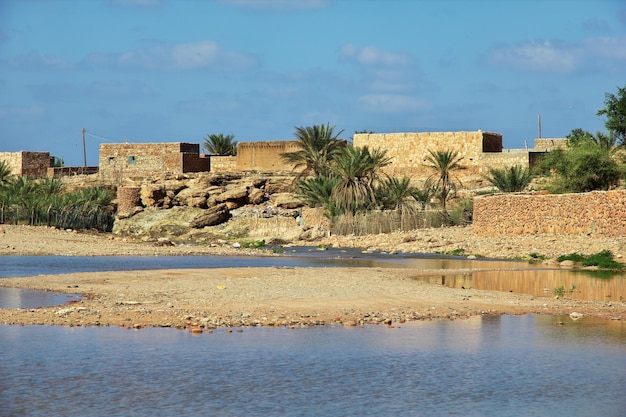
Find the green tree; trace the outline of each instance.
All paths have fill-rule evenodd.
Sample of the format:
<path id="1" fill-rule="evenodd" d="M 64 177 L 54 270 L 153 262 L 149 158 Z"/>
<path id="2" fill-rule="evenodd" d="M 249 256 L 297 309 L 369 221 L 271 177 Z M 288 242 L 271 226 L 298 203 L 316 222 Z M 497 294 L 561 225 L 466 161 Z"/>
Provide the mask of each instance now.
<path id="1" fill-rule="evenodd" d="M 596 138 L 592 139 L 584 139 L 579 136 L 573 141 L 568 141 L 568 146 L 563 149 L 555 149 L 542 156 L 537 166 L 539 170 L 555 175 L 547 188 L 554 193 L 569 193 L 586 192 L 594 190 L 608 190 L 616 186 L 624 175 L 624 165 L 619 163 L 616 159 L 617 155 L 614 148 L 607 149 L 606 140 Z"/>
<path id="2" fill-rule="evenodd" d="M 415 186 L 411 185 L 411 180 L 405 176 L 400 178 L 394 177 L 389 177 L 383 180 L 377 190 L 378 197 L 377 198 L 384 209 L 398 210 L 417 203 L 415 196 L 419 191 Z"/>
<path id="3" fill-rule="evenodd" d="M 316 125 L 308 127 L 297 127 L 295 133 L 298 142 L 297 145 L 299 149 L 295 151 L 282 153 L 280 156 L 285 162 L 293 164 L 295 169 L 303 169 L 297 176 L 300 178 L 312 175 L 317 176 L 330 176 L 332 171 L 332 164 L 335 157 L 341 153 L 341 149 L 345 146 L 345 142 L 337 138 L 343 131 L 343 130 L 335 134 L 334 127 L 327 125 Z"/>
<path id="4" fill-rule="evenodd" d="M 438 194 L 441 200 L 442 211 L 447 214 L 447 202 L 451 195 L 456 192 L 460 183 L 453 175 L 453 172 L 463 168 L 460 161 L 464 158 L 459 155 L 458 151 L 447 150 L 445 151 L 438 151 L 430 150 L 426 158 L 427 164 L 425 165 L 436 172 L 427 178 L 427 182 L 432 185 Z"/>
<path id="5" fill-rule="evenodd" d="M 14 180 L 14 175 L 13 177 L 12 171 L 9 165 L 4 161 L 0 160 L 0 188 L 6 185 Z"/>
<path id="6" fill-rule="evenodd" d="M 485 177 L 490 183 L 500 191 L 505 193 L 510 192 L 519 192 L 524 190 L 529 185 L 533 178 L 530 168 L 525 168 L 520 165 L 516 165 L 506 168 L 489 168 L 489 173 Z"/>
<path id="7" fill-rule="evenodd" d="M 618 87 L 617 95 L 606 93 L 605 96 L 605 107 L 597 112 L 597 116 L 606 116 L 605 126 L 610 133 L 617 137 L 618 144 L 622 145 L 626 144 L 626 86 L 621 88 Z"/>
<path id="8" fill-rule="evenodd" d="M 344 213 L 353 213 L 374 208 L 377 202 L 375 189 L 380 179 L 380 170 L 391 162 L 391 158 L 387 156 L 386 151 L 377 149 L 370 150 L 367 146 L 362 147 L 346 146 L 341 154 L 335 157 L 332 172 L 339 180 L 332 192 L 331 197 L 338 209 Z"/>
<path id="9" fill-rule="evenodd" d="M 329 177 L 323 176 L 316 176 L 297 180 L 296 196 L 302 200 L 308 207 L 321 207 L 325 209 L 328 216 L 332 217 L 338 214 L 338 210 L 331 197 L 333 190 L 339 181 L 337 177 L 333 176 Z"/>
<path id="10" fill-rule="evenodd" d="M 212 155 L 227 156 L 235 156 L 237 153 L 237 148 L 238 142 L 234 140 L 234 135 L 225 135 L 221 133 L 219 134 L 208 134 L 205 138 L 203 143 L 203 147 L 208 153 Z"/>

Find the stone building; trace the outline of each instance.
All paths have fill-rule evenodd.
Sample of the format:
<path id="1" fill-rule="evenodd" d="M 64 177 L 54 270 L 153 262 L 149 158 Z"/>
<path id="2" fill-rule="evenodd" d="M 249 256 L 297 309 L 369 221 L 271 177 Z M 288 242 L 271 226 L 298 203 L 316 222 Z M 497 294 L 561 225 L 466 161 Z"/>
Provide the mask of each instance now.
<path id="1" fill-rule="evenodd" d="M 237 153 L 235 168 L 238 171 L 249 171 L 253 170 L 260 171 L 276 171 L 291 170 L 294 168 L 292 164 L 285 163 L 280 156 L 282 153 L 291 152 L 299 150 L 298 141 L 292 140 L 287 141 L 277 141 L 249 142 L 239 143 Z"/>
<path id="2" fill-rule="evenodd" d="M 99 171 L 102 176 L 133 177 L 141 177 L 166 174 L 176 174 L 194 172 L 204 172 L 209 171 L 209 158 L 199 154 L 200 144 L 172 142 L 170 143 L 149 143 L 101 144 L 99 151 Z"/>
<path id="3" fill-rule="evenodd" d="M 53 159 L 48 152 L 19 151 L 21 152 L 0 152 L 0 161 L 4 161 L 6 165 L 10 168 L 13 175 L 18 176 L 24 176 L 31 179 L 40 178 L 45 178 L 48 174 L 48 168 L 53 165 Z"/>
<path id="4" fill-rule="evenodd" d="M 512 149 L 504 150 L 502 144 L 502 137 L 500 133 L 478 131 L 402 133 L 383 133 L 355 134 L 353 140 L 354 146 L 384 149 L 392 159 L 391 164 L 384 169 L 385 173 L 394 176 L 421 177 L 429 172 L 426 159 L 431 150 L 438 151 L 453 150 L 459 152 L 459 156 L 463 157 L 461 163 L 466 169 L 466 175 L 478 176 L 487 172 L 489 168 L 518 165 L 529 166 L 536 160 L 537 155 L 562 144 L 562 140 L 555 139 L 537 140 L 541 148 L 535 149 Z"/>

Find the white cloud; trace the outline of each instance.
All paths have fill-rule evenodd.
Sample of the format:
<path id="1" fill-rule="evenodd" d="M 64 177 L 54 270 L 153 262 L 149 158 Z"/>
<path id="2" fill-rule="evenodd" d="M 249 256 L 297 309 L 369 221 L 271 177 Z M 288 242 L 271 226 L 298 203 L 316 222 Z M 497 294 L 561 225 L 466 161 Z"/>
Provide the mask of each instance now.
<path id="1" fill-rule="evenodd" d="M 38 117 L 44 114 L 46 110 L 41 106 L 36 104 L 32 104 L 27 106 L 0 106 L 0 119 L 7 118 L 27 118 Z"/>
<path id="2" fill-rule="evenodd" d="M 409 56 L 405 54 L 386 51 L 373 46 L 359 47 L 352 44 L 347 44 L 342 47 L 340 53 L 341 58 L 348 61 L 352 61 L 364 66 L 381 66 L 385 67 L 402 66 L 407 66 L 410 62 Z"/>
<path id="3" fill-rule="evenodd" d="M 221 48 L 217 42 L 211 41 L 201 41 L 190 43 L 184 43 L 171 46 L 164 46 L 138 49 L 115 55 L 94 54 L 86 57 L 85 63 L 92 66 L 114 66 L 122 68 L 152 70 L 199 70 L 203 69 L 212 70 L 244 70 L 257 65 L 257 59 L 250 55 L 226 51 Z"/>
<path id="4" fill-rule="evenodd" d="M 359 102 L 364 106 L 366 110 L 377 112 L 395 113 L 400 112 L 408 112 L 427 109 L 431 106 L 425 101 L 408 95 L 398 94 L 368 94 L 359 98 Z"/>
<path id="5" fill-rule="evenodd" d="M 569 43 L 561 42 L 533 42 L 515 45 L 501 45 L 492 50 L 491 61 L 496 64 L 518 70 L 527 71 L 559 73 L 571 73 L 588 68 L 602 68 L 602 60 L 607 60 L 607 63 L 626 60 L 626 37 L 617 38 L 613 37 L 603 37 L 601 38 L 591 38 Z"/>
<path id="6" fill-rule="evenodd" d="M 280 11 L 305 10 L 321 8 L 327 7 L 331 4 L 331 0 L 220 0 L 220 2 L 224 4 L 242 8 L 247 8 L 257 10 Z"/>
<path id="7" fill-rule="evenodd" d="M 560 45 L 556 45 L 550 42 L 532 42 L 530 43 L 512 46 L 500 46 L 493 51 L 491 58 L 495 64 L 501 65 L 521 70 L 544 72 L 560 72 L 565 73 L 575 71 L 580 53 L 570 46 Z"/>
<path id="8" fill-rule="evenodd" d="M 17 56 L 11 59 L 3 61 L 3 62 L 11 67 L 18 69 L 27 70 L 51 69 L 62 70 L 72 68 L 72 65 L 67 61 L 61 58 L 48 55 L 40 54 L 36 52 L 30 52 L 30 53 Z"/>
<path id="9" fill-rule="evenodd" d="M 626 36 L 624 37 L 609 37 L 595 38 L 583 41 L 581 46 L 589 55 L 614 60 L 626 60 Z"/>

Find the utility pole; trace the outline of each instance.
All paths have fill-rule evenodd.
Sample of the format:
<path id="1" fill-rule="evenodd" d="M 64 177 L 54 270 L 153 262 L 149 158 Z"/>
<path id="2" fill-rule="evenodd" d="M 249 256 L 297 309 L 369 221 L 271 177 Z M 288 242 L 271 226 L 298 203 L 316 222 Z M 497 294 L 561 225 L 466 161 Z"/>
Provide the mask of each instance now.
<path id="1" fill-rule="evenodd" d="M 538 136 L 539 140 L 542 136 L 541 132 L 541 117 L 539 113 L 538 116 Z"/>
<path id="2" fill-rule="evenodd" d="M 84 168 L 88 167 L 87 166 L 86 159 L 86 155 L 85 138 L 85 128 L 82 128 L 82 140 L 83 148 L 84 164 Z"/>

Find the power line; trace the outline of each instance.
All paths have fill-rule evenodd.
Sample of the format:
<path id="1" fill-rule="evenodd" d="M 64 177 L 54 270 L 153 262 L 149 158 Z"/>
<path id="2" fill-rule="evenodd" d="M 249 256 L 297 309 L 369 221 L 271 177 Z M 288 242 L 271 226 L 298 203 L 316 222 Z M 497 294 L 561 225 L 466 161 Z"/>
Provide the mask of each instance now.
<path id="1" fill-rule="evenodd" d="M 94 134 L 86 130 L 85 131 L 86 135 L 90 136 L 90 137 L 94 138 L 111 143 L 118 143 L 121 141 L 117 140 L 114 140 L 97 135 Z"/>

